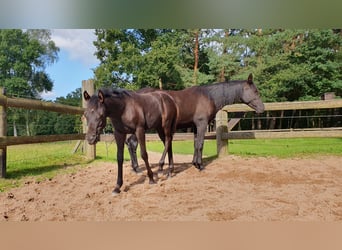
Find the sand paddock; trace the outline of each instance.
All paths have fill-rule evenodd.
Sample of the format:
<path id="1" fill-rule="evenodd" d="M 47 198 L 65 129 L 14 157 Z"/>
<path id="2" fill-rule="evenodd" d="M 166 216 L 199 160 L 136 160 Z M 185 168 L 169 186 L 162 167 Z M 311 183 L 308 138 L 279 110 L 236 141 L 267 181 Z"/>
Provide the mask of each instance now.
<path id="1" fill-rule="evenodd" d="M 139 176 L 130 170 L 129 162 L 124 163 L 124 183 L 121 194 L 117 196 L 110 195 L 116 180 L 116 162 L 110 163 L 96 162 L 72 174 L 60 174 L 52 179 L 39 182 L 33 181 L 28 181 L 22 187 L 12 189 L 6 192 L 0 193 L 0 221 L 187 221 L 342 221 L 342 157 L 334 156 L 320 156 L 286 159 L 282 159 L 271 157 L 241 157 L 233 155 L 218 159 L 206 160 L 206 169 L 200 172 L 191 165 L 192 155 L 175 155 L 175 174 L 170 180 L 162 176 L 156 176 L 157 184 L 149 185 L 144 166 L 139 158 L 140 168 L 144 171 Z M 157 163 L 161 154 L 153 153 L 148 153 L 153 171 L 157 173 Z"/>

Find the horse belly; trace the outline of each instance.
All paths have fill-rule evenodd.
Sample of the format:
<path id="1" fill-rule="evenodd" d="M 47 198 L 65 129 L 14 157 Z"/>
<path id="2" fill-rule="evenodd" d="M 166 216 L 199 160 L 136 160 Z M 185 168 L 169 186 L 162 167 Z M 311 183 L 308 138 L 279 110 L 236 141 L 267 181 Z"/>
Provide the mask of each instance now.
<path id="1" fill-rule="evenodd" d="M 161 117 L 157 116 L 155 115 L 157 114 L 146 114 L 145 117 L 145 129 L 151 129 L 159 127 L 163 126 L 162 125 L 162 121 Z"/>

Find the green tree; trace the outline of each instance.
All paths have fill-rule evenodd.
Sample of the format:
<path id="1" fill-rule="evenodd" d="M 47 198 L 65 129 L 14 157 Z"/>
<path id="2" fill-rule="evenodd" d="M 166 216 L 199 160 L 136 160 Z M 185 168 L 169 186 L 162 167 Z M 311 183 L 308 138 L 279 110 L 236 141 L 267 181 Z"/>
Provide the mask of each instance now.
<path id="1" fill-rule="evenodd" d="M 317 99 L 325 92 L 333 91 L 341 96 L 342 82 L 341 78 L 342 60 L 341 44 L 342 36 L 340 30 L 302 30 L 280 29 L 227 29 L 157 30 L 153 29 L 145 30 L 97 30 L 96 53 L 101 62 L 100 66 L 95 70 L 96 79 L 99 86 L 105 85 L 109 86 L 114 85 L 134 89 L 148 86 L 169 89 L 180 89 L 194 85 L 218 81 L 238 79 L 245 79 L 249 73 L 254 73 L 256 82 L 265 101 L 285 101 Z"/>
<path id="2" fill-rule="evenodd" d="M 55 133 L 60 134 L 67 134 L 80 133 L 82 129 L 81 115 L 73 115 L 57 114 L 55 125 L 54 127 Z M 82 102 L 82 92 L 81 88 L 78 88 L 70 93 L 65 97 L 60 97 L 56 98 L 56 103 L 64 104 L 65 105 L 76 106 L 80 107 Z"/>
<path id="3" fill-rule="evenodd" d="M 21 30 L 0 30 L 0 82 L 1 86 L 6 88 L 8 94 L 37 98 L 42 91 L 52 91 L 53 83 L 45 71 L 45 67 L 57 60 L 57 52 L 60 50 L 54 45 L 53 41 L 49 40 L 50 35 L 49 31 L 44 30 L 38 31 L 39 30 L 33 31 L 28 30 L 25 32 Z M 44 40 L 40 40 L 38 39 L 44 36 Z"/>
<path id="4" fill-rule="evenodd" d="M 341 73 L 342 61 L 339 60 L 340 50 L 342 40 L 340 35 L 335 33 L 331 30 L 273 30 L 260 40 L 262 44 L 262 53 L 258 53 L 258 37 L 254 37 L 254 47 L 251 45 L 251 51 L 260 57 L 254 61 L 256 77 L 260 82 L 263 95 L 268 101 L 290 101 L 299 100 L 318 99 L 323 93 L 331 91 L 338 92 L 341 88 Z"/>
<path id="5" fill-rule="evenodd" d="M 154 29 L 138 30 L 96 30 L 97 39 L 94 43 L 97 49 L 96 54 L 101 63 L 95 70 L 96 82 L 97 86 L 102 85 L 109 86 L 113 85 L 135 89 L 147 86 L 169 89 L 178 89 L 197 84 L 208 82 L 208 76 L 209 70 L 206 64 L 207 56 L 200 44 L 201 34 L 201 30 L 182 30 Z"/>
<path id="6" fill-rule="evenodd" d="M 46 91 L 51 91 L 53 86 L 53 82 L 45 71 L 46 66 L 53 63 L 58 59 L 57 54 L 59 50 L 50 38 L 50 32 L 47 30 L 29 30 L 25 31 L 17 29 L 18 30 L 0 30 L 0 86 L 5 88 L 7 95 L 11 95 L 28 98 L 39 98 L 39 93 Z M 17 109 L 9 109 L 8 116 L 13 126 L 13 135 L 19 131 L 16 127 L 18 122 L 20 123 L 24 120 L 24 126 L 26 131 L 26 135 L 30 135 L 30 118 L 34 112 Z"/>

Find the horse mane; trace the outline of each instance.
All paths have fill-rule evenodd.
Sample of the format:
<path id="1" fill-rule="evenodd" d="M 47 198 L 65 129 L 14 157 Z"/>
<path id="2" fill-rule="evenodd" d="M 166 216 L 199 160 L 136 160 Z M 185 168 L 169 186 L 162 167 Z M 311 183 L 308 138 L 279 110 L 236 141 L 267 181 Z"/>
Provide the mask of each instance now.
<path id="1" fill-rule="evenodd" d="M 100 88 L 101 92 L 103 93 L 105 97 L 117 97 L 121 98 L 125 96 L 131 96 L 131 92 L 125 89 L 119 88 Z"/>
<path id="2" fill-rule="evenodd" d="M 242 88 L 239 88 L 240 85 L 246 81 L 238 80 L 234 80 L 232 81 L 222 82 L 211 84 L 198 86 L 197 88 L 204 94 L 208 96 L 210 99 L 214 101 L 216 107 L 221 109 L 224 105 L 234 103 L 232 102 L 236 101 L 236 95 L 236 91 Z"/>

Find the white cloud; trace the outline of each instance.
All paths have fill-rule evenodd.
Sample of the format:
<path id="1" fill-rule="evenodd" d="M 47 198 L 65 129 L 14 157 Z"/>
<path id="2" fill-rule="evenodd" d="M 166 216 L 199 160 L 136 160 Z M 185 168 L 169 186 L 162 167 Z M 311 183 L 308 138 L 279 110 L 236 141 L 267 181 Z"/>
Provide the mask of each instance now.
<path id="1" fill-rule="evenodd" d="M 55 43 L 57 47 L 66 51 L 69 55 L 70 60 L 74 60 L 82 62 L 84 65 L 89 66 L 100 63 L 99 62 L 94 54 L 96 49 L 92 42 L 96 40 L 94 30 L 88 29 L 53 29 L 51 37 Z"/>
<path id="2" fill-rule="evenodd" d="M 41 98 L 43 98 L 45 100 L 54 100 L 57 96 L 55 92 L 53 91 L 44 91 L 40 93 Z"/>

